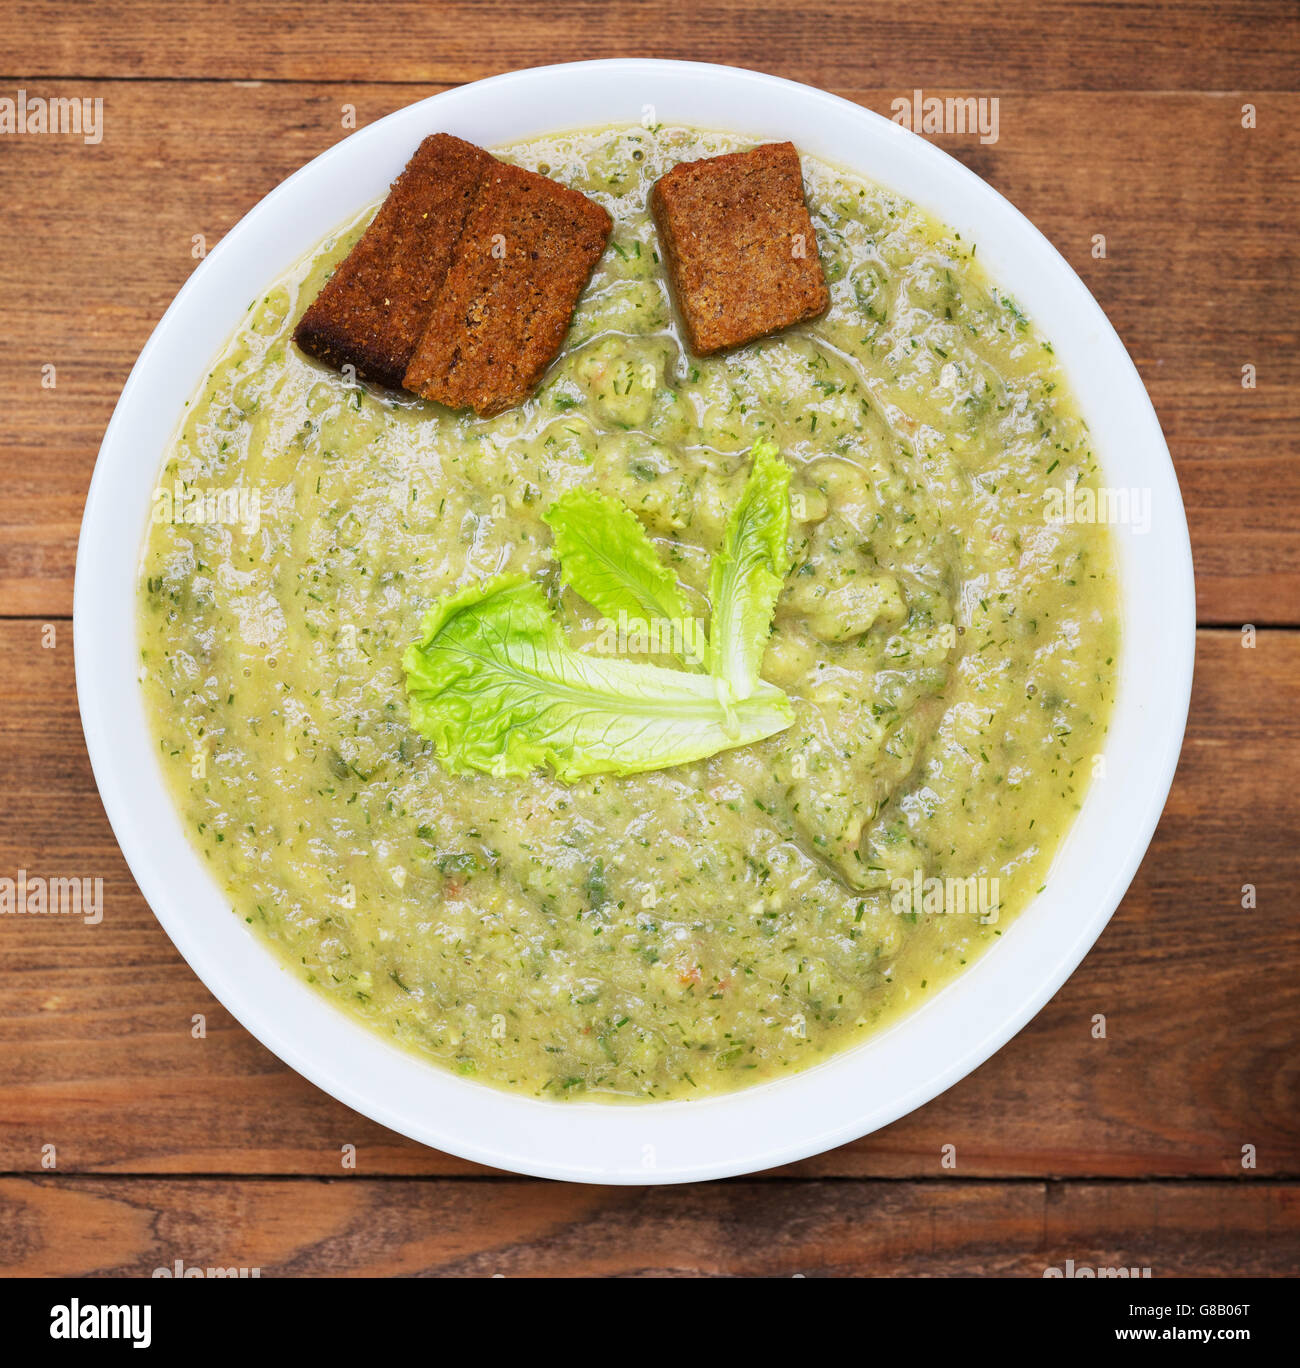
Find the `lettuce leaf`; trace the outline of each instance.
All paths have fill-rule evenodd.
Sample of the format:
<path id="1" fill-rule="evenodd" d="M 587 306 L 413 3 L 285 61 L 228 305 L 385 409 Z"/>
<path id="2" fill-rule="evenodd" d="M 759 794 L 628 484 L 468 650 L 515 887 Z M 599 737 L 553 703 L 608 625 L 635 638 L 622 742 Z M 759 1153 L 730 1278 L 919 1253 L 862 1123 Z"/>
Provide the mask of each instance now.
<path id="1" fill-rule="evenodd" d="M 567 644 L 538 583 L 510 573 L 464 589 L 434 604 L 424 619 L 422 636 L 403 656 L 413 727 L 432 741 L 442 763 L 452 771 L 518 775 L 548 764 L 564 781 L 599 773 L 628 774 L 689 762 L 770 736 L 792 724 L 793 710 L 783 692 L 765 683 L 724 711 L 711 676 L 579 653 Z"/>
<path id="2" fill-rule="evenodd" d="M 543 515 L 553 532 L 555 553 L 562 567 L 562 581 L 609 619 L 617 622 L 624 613 L 629 624 L 657 625 L 659 638 L 682 644 L 681 659 L 702 668 L 706 658 L 707 640 L 701 623 L 690 613 L 675 577 L 662 561 L 637 516 L 621 501 L 588 489 L 573 489 L 562 495 Z"/>
<path id="3" fill-rule="evenodd" d="M 712 563 L 710 595 L 712 605 L 710 670 L 728 686 L 733 699 L 743 699 L 757 687 L 776 602 L 790 565 L 787 547 L 790 470 L 773 443 L 761 438 L 753 447 L 753 466 L 740 498 L 730 514 L 722 543 Z"/>

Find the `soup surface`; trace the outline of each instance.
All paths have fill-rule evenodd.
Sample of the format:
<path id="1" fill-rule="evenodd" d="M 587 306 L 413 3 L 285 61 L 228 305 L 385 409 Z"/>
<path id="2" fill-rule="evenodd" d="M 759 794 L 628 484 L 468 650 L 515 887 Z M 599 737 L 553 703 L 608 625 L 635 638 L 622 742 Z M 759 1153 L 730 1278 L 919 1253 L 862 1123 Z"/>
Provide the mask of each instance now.
<path id="1" fill-rule="evenodd" d="M 370 218 L 361 215 L 261 296 L 185 411 L 159 482 L 139 580 L 141 673 L 161 758 L 190 834 L 240 914 L 321 991 L 426 1058 L 481 1080 L 549 1097 L 676 1099 L 750 1084 L 823 1059 L 916 1005 L 990 945 L 1045 881 L 1052 854 L 1076 813 L 1103 741 L 1117 673 L 1118 605 L 1110 532 L 1094 523 L 1053 518 L 1065 490 L 1097 486 L 1098 465 L 1045 338 L 977 266 L 977 249 L 890 191 L 805 156 L 806 189 L 833 301 L 825 318 L 725 356 L 694 359 L 681 343 L 645 202 L 652 182 L 676 163 L 750 145 L 727 135 L 635 126 L 548 137 L 497 151 L 595 197 L 616 219 L 613 240 L 579 306 L 566 348 L 530 402 L 487 421 L 357 385 L 305 358 L 289 341 L 295 321 Z M 433 599 L 508 569 L 545 582 L 572 640 L 589 650 L 633 650 L 560 582 L 543 513 L 563 490 L 585 485 L 619 497 L 635 511 L 701 616 L 714 552 L 760 436 L 773 438 L 791 469 L 791 557 L 762 674 L 792 697 L 795 724 L 767 740 L 688 765 L 623 778 L 453 776 L 410 725 L 401 658 Z"/>

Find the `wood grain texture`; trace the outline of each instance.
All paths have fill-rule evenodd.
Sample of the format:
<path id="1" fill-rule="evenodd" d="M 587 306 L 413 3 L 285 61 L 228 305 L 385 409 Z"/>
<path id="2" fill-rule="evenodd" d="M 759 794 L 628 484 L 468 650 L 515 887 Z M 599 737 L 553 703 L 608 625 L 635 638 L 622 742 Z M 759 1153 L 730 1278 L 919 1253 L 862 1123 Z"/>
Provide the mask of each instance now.
<path id="1" fill-rule="evenodd" d="M 1266 1182 L 1179 1185 L 908 1182 L 875 1184 L 735 1182 L 670 1189 L 617 1189 L 523 1182 L 371 1181 L 358 1177 L 317 1183 L 16 1178 L 0 1179 L 0 1274 L 149 1276 L 158 1267 L 259 1268 L 261 1276 L 881 1276 L 1043 1276 L 1045 1269 L 1076 1265 L 1151 1269 L 1150 1277 L 1290 1274 L 1300 1267 L 1300 1198 L 1295 1189 Z"/>
<path id="2" fill-rule="evenodd" d="M 1169 806 L 1141 872 L 1101 941 L 1041 1015 L 992 1060 L 928 1106 L 874 1136 L 786 1170 L 801 1176 L 942 1177 L 941 1147 L 955 1145 L 959 1176 L 1242 1176 L 1242 1146 L 1255 1146 L 1258 1176 L 1300 1177 L 1300 1064 L 1295 1053 L 1295 1023 L 1300 1014 L 1300 925 L 1292 906 L 1299 877 L 1300 633 L 1263 632 L 1252 650 L 1234 632 L 1202 632 L 1188 737 Z M 61 623 L 54 650 L 41 649 L 41 623 L 0 623 L 0 768 L 9 797 L 0 815 L 0 873 L 100 876 L 105 880 L 105 916 L 97 927 L 62 918 L 0 917 L 0 1143 L 9 1172 L 39 1172 L 43 1145 L 55 1144 L 60 1172 L 338 1175 L 342 1145 L 357 1145 L 363 1175 L 467 1174 L 474 1165 L 424 1149 L 364 1120 L 287 1069 L 221 1010 L 179 957 L 134 887 L 101 810 L 79 736 L 72 677 L 70 628 Z M 1242 910 L 1242 885 L 1256 885 L 1257 910 Z M 191 1036 L 194 1014 L 206 1017 L 206 1039 Z M 1093 1039 L 1093 1015 L 1106 1018 L 1106 1039 Z"/>
<path id="3" fill-rule="evenodd" d="M 0 619 L 0 654 L 0 873 L 102 876 L 107 910 L 102 925 L 0 916 L 0 1274 L 148 1273 L 160 1265 L 259 1266 L 264 1274 L 1039 1275 L 1064 1263 L 1151 1268 L 1153 1275 L 1300 1274 L 1300 1067 L 1297 1063 L 1300 841 L 1300 633 L 1201 631 L 1189 730 L 1170 802 L 1137 879 L 1098 945 L 1044 1011 L 992 1060 L 931 1104 L 874 1136 L 760 1179 L 638 1192 L 511 1180 L 408 1142 L 351 1112 L 281 1065 L 214 1002 L 173 948 L 134 887 L 96 796 L 75 710 L 69 614 L 77 528 L 98 444 L 134 358 L 194 265 L 195 234 L 210 248 L 273 186 L 341 137 L 345 103 L 363 124 L 447 86 L 514 68 L 607 55 L 681 57 L 758 68 L 832 90 L 884 114 L 906 92 L 998 96 L 1000 139 L 935 138 L 1041 226 L 1103 304 L 1144 377 L 1172 449 L 1191 526 L 1202 624 L 1300 624 L 1300 339 L 1291 300 L 1300 276 L 1300 10 L 1292 0 L 973 0 L 959 10 L 939 1 L 829 0 L 500 3 L 496 0 L 260 0 L 208 5 L 142 0 L 79 6 L 0 0 L 0 92 L 104 98 L 105 140 L 0 137 L 5 230 L 1 235 Z M 639 119 L 644 93 L 629 88 L 627 120 Z M 356 1146 L 357 1172 L 343 1173 L 342 1146 Z M 1258 128 L 1241 128 L 1244 103 L 1257 107 Z"/>
<path id="4" fill-rule="evenodd" d="M 1278 175 L 1278 167 L 1300 163 L 1300 94 L 1259 97 L 1259 128 L 1243 130 L 1237 96 L 1076 94 L 1004 97 L 997 144 L 953 137 L 936 139 L 1004 193 L 1044 230 L 1093 290 L 1130 349 L 1161 417 L 1182 485 L 1197 565 L 1199 617 L 1207 623 L 1300 621 L 1300 433 L 1293 396 L 1300 387 L 1300 340 L 1295 311 L 1277 303 L 1300 277 L 1300 177 Z M 0 467 L 0 614 L 63 615 L 69 613 L 78 524 L 98 445 L 126 376 L 155 323 L 195 265 L 194 235 L 210 249 L 252 205 L 301 164 L 342 137 L 341 105 L 352 102 L 365 124 L 437 87 L 92 83 L 77 90 L 106 99 L 104 143 L 89 147 L 70 140 L 0 139 L 10 229 L 0 239 L 0 311 L 10 343 L 0 377 L 0 401 L 7 416 L 6 459 Z M 858 101 L 887 114 L 894 91 L 856 91 Z M 1256 367 L 1257 388 L 1242 389 L 1242 365 Z M 1106 236 L 1106 258 L 1092 256 L 1096 234 Z M 42 387 L 46 364 L 55 365 L 56 388 Z"/>
<path id="5" fill-rule="evenodd" d="M 1046 0 L 968 0 L 958 15 L 943 0 L 822 0 L 814 5 L 785 0 L 758 5 L 749 0 L 710 0 L 689 4 L 620 0 L 597 5 L 565 0 L 544 4 L 490 0 L 298 0 L 191 5 L 145 0 L 78 6 L 19 0 L 9 5 L 4 72 L 33 77 L 44 75 L 457 83 L 536 64 L 618 56 L 676 57 L 757 68 L 824 85 L 963 84 L 972 89 L 1295 89 L 1300 60 L 1300 16 L 1289 0 L 1076 0 L 1068 5 Z"/>

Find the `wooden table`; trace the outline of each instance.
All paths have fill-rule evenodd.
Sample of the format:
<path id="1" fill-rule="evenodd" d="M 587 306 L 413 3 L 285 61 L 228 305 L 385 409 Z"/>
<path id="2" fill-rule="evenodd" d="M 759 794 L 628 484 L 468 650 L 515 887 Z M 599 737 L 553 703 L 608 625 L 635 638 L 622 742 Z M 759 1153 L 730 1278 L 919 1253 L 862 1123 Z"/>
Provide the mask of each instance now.
<path id="1" fill-rule="evenodd" d="M 0 1270 L 11 1273 L 142 1272 L 174 1263 L 258 1266 L 264 1273 L 1040 1273 L 1062 1263 L 1150 1266 L 1156 1275 L 1300 1271 L 1300 1128 L 1297 1123 L 1300 925 L 1300 468 L 1297 464 L 1297 222 L 1300 217 L 1300 12 L 1287 0 L 1178 3 L 763 4 L 729 0 L 682 4 L 345 3 L 60 5 L 10 0 L 0 5 L 1 92 L 104 98 L 104 139 L 0 136 L 3 466 L 0 470 L 0 871 L 104 877 L 103 924 L 0 916 Z M 289 1071 L 222 1012 L 178 956 L 136 890 L 105 821 L 87 762 L 75 705 L 70 614 L 77 527 L 99 440 L 133 359 L 195 262 L 196 234 L 210 246 L 284 176 L 343 136 L 344 106 L 363 124 L 439 89 L 510 68 L 613 54 L 688 57 L 759 68 L 826 87 L 881 112 L 910 91 L 999 97 L 1000 139 L 937 138 L 1029 215 L 1071 261 L 1116 324 L 1150 389 L 1177 464 L 1196 552 L 1200 630 L 1195 695 L 1179 774 L 1149 857 L 1099 945 L 1041 1015 L 990 1062 L 925 1108 L 869 1138 L 773 1174 L 681 1189 L 609 1190 L 514 1179 L 417 1146 L 359 1117 Z M 342 1170 L 341 1146 L 357 1146 L 357 1170 Z"/>

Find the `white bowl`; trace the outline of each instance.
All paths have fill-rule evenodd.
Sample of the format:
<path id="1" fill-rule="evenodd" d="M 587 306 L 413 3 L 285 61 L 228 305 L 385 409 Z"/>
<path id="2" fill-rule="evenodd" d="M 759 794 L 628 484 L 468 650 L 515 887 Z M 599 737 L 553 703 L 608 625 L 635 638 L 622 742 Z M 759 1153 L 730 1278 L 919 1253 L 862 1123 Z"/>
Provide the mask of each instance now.
<path id="1" fill-rule="evenodd" d="M 232 1015 L 287 1064 L 354 1109 L 422 1143 L 500 1168 L 550 1177 L 606 1183 L 664 1183 L 735 1175 L 793 1161 L 867 1134 L 931 1099 L 980 1064 L 1032 1018 L 1064 981 L 1102 931 L 1144 856 L 1172 780 L 1189 701 L 1195 638 L 1192 563 L 1180 492 L 1156 416 L 1124 347 L 1084 285 L 1046 239 L 994 190 L 939 149 L 873 113 L 815 89 L 745 70 L 684 62 L 613 60 L 532 69 L 474 83 L 424 100 L 359 131 L 300 170 L 258 204 L 199 266 L 158 325 L 129 377 L 100 450 L 81 529 L 75 590 L 75 650 L 81 714 L 96 778 L 112 827 L 141 890 L 183 957 Z M 993 948 L 944 990 L 883 1034 L 804 1072 L 730 1095 L 696 1101 L 625 1105 L 534 1100 L 461 1079 L 404 1052 L 344 1014 L 286 970 L 230 907 L 189 842 L 164 783 L 137 684 L 136 575 L 156 476 L 182 406 L 255 297 L 329 229 L 382 195 L 424 134 L 444 129 L 487 147 L 552 130 L 641 121 L 649 106 L 656 121 L 783 139 L 901 192 L 974 241 L 992 278 L 1010 290 L 1053 344 L 1092 430 L 1108 485 L 1151 490 L 1151 531 L 1118 526 L 1123 614 L 1122 677 L 1105 750 L 1106 764 L 1058 855 L 1047 887 Z"/>

